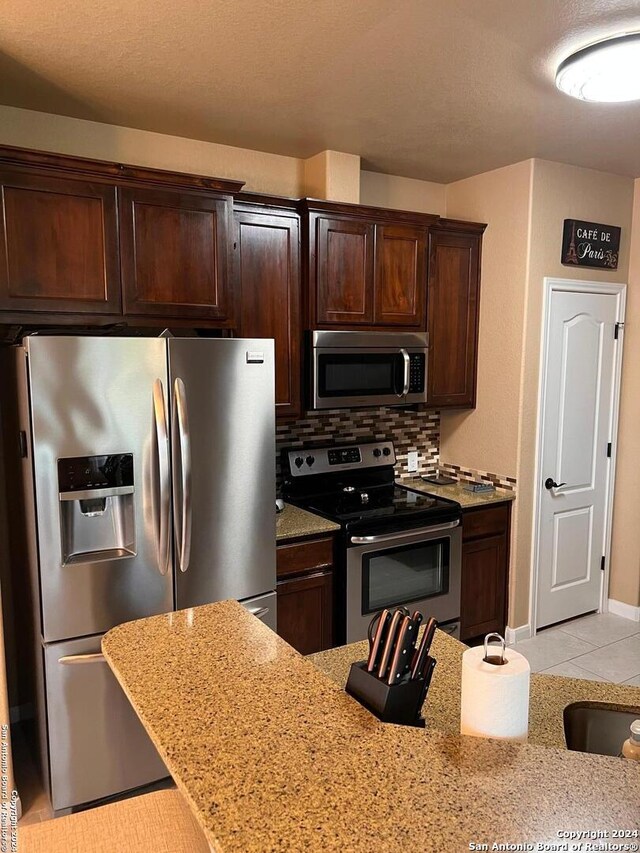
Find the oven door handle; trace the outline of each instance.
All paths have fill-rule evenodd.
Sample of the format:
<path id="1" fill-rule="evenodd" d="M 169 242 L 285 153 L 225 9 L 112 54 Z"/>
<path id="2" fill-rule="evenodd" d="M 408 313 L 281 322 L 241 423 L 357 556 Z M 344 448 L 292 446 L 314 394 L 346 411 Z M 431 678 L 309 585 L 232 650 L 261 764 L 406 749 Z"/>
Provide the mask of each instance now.
<path id="1" fill-rule="evenodd" d="M 374 536 L 351 536 L 349 541 L 353 544 L 375 544 L 399 540 L 413 537 L 425 534 L 434 534 L 454 529 L 460 525 L 460 520 L 446 523 L 439 525 L 411 530 L 404 533 L 397 533 Z"/>

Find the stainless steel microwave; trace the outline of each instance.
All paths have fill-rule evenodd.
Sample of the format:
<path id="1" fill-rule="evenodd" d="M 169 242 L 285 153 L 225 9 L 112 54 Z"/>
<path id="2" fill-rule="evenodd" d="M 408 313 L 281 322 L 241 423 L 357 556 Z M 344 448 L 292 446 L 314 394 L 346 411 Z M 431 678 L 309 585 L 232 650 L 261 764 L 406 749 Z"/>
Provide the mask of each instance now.
<path id="1" fill-rule="evenodd" d="M 310 402 L 314 409 L 326 409 L 373 406 L 402 406 L 426 402 L 428 338 L 427 333 L 328 331 L 313 331 L 311 338 L 312 398 Z"/>

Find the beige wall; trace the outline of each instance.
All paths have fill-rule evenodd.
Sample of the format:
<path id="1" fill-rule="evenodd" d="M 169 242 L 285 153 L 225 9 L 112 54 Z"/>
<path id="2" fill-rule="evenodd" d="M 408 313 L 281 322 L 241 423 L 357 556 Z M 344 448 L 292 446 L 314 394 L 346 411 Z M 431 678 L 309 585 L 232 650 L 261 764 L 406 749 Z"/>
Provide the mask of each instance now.
<path id="1" fill-rule="evenodd" d="M 447 187 L 446 204 L 447 216 L 484 222 L 488 224 L 483 240 L 477 402 L 476 410 L 443 411 L 441 430 L 441 457 L 443 461 L 492 472 L 505 476 L 516 476 L 519 426 L 519 395 L 529 232 L 529 202 L 531 187 L 532 161 L 526 161 L 451 184 Z"/>
<path id="2" fill-rule="evenodd" d="M 362 170 L 360 174 L 360 203 L 367 205 L 438 214 L 442 216 L 446 215 L 446 196 L 447 188 L 445 184 L 407 178 Z"/>
<path id="3" fill-rule="evenodd" d="M 513 627 L 528 624 L 531 571 L 537 417 L 543 285 L 544 276 L 612 281 L 628 280 L 633 183 L 630 179 L 547 161 L 528 161 L 451 184 L 447 188 L 447 216 L 487 221 L 483 250 L 478 385 L 478 406 L 473 412 L 443 413 L 441 452 L 442 460 L 518 478 L 518 492 L 513 518 L 509 624 Z M 563 219 L 573 217 L 619 225 L 623 228 L 618 272 L 576 270 L 560 265 Z M 614 559 L 613 584 L 626 598 L 635 598 L 638 588 L 637 568 L 640 561 L 640 539 L 638 535 L 636 562 L 627 570 Z M 629 501 L 617 490 L 616 504 Z M 640 277 L 640 246 L 637 272 Z M 634 376 L 626 382 L 631 387 Z"/>
<path id="4" fill-rule="evenodd" d="M 150 132 L 4 106 L 0 106 L 0 144 L 12 145 L 164 169 L 242 180 L 246 182 L 245 189 L 296 197 L 303 194 L 304 161 L 296 158 L 194 140 Z"/>
<path id="5" fill-rule="evenodd" d="M 513 562 L 514 582 L 512 602 L 513 624 L 520 625 L 528 622 L 531 553 L 533 537 L 534 490 L 543 288 L 544 276 L 625 283 L 628 278 L 633 192 L 633 181 L 627 178 L 553 162 L 534 160 L 528 293 L 526 312 L 524 357 L 523 362 L 521 423 L 518 470 L 518 532 Z M 565 218 L 575 218 L 622 226 L 622 235 L 618 270 L 614 272 L 566 267 L 560 263 L 563 222 Z"/>
<path id="6" fill-rule="evenodd" d="M 617 452 L 616 484 L 611 562 L 610 597 L 633 606 L 640 606 L 640 503 L 638 487 L 638 475 L 640 471 L 640 232 L 640 179 L 636 179 L 635 184 L 633 216 L 630 251 L 624 339 L 623 367 Z"/>
<path id="7" fill-rule="evenodd" d="M 330 150 L 326 150 L 304 161 L 304 185 L 302 194 L 311 197 L 357 204 L 360 200 L 360 156 Z"/>

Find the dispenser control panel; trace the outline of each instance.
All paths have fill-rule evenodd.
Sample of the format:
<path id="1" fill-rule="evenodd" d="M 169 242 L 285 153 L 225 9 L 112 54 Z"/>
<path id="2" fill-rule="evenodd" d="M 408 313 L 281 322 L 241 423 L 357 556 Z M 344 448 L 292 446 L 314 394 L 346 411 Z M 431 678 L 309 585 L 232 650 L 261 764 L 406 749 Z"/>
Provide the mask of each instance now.
<path id="1" fill-rule="evenodd" d="M 57 463 L 58 471 L 59 493 L 63 493 L 102 489 L 114 489 L 124 487 L 130 487 L 134 486 L 133 465 L 133 454 L 113 454 L 82 457 L 60 458 Z"/>

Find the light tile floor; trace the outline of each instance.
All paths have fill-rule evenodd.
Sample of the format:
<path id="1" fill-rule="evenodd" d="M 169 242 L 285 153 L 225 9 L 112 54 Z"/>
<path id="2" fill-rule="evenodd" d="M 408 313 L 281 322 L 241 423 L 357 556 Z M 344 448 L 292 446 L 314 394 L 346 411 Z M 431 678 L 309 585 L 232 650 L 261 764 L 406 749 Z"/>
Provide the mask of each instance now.
<path id="1" fill-rule="evenodd" d="M 640 623 L 609 614 L 590 614 L 552 628 L 542 630 L 532 639 L 521 641 L 512 645 L 529 660 L 532 671 L 591 680 L 605 681 L 640 686 Z"/>

